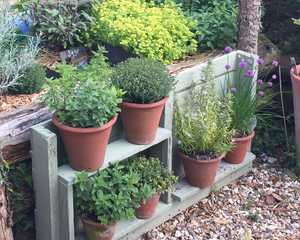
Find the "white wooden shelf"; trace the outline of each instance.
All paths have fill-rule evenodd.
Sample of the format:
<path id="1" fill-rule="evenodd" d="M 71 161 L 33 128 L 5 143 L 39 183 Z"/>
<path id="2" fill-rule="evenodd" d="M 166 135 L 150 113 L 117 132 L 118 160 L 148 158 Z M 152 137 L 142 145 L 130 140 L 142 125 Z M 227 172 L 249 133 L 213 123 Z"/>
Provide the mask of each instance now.
<path id="1" fill-rule="evenodd" d="M 104 163 L 102 167 L 98 170 L 102 170 L 106 168 L 111 164 L 121 161 L 130 157 L 149 148 L 162 142 L 172 137 L 172 131 L 162 128 L 158 128 L 155 140 L 151 144 L 145 145 L 138 145 L 132 144 L 128 142 L 124 139 L 120 139 L 111 143 L 107 146 Z M 65 184 L 73 184 L 76 177 L 77 171 L 73 169 L 67 164 L 66 164 L 58 168 L 58 173 L 60 180 L 65 182 Z M 94 174 L 98 171 L 90 173 L 90 176 Z"/>

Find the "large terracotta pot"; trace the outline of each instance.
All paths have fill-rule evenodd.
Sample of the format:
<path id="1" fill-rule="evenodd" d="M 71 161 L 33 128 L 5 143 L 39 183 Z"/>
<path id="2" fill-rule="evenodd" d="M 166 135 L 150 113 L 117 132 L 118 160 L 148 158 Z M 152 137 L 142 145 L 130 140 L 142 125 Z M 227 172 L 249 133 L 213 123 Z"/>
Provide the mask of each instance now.
<path id="1" fill-rule="evenodd" d="M 193 186 L 195 186 L 201 188 L 206 188 L 212 186 L 214 182 L 220 162 L 224 156 L 224 155 L 221 156 L 217 158 L 209 160 L 197 160 L 186 155 L 180 151 L 178 151 L 178 154 L 181 159 L 183 163 L 185 174 L 188 182 Z"/>
<path id="2" fill-rule="evenodd" d="M 297 67 L 297 71 L 298 75 L 297 77 L 293 68 L 291 71 L 292 86 L 293 92 L 294 112 L 295 123 L 295 127 L 296 141 L 297 153 L 300 154 L 300 65 L 298 65 Z"/>
<path id="3" fill-rule="evenodd" d="M 238 138 L 233 138 L 233 141 L 234 145 L 232 150 L 226 154 L 225 158 L 224 160 L 229 163 L 234 164 L 239 164 L 243 162 L 246 156 L 246 154 L 251 148 L 251 144 L 253 137 L 254 139 L 255 132 L 253 131 L 249 136 Z"/>
<path id="4" fill-rule="evenodd" d="M 79 171 L 95 171 L 101 167 L 104 161 L 106 147 L 108 143 L 113 125 L 114 125 L 118 117 L 115 117 L 103 126 L 99 128 L 76 128 L 67 126 L 59 122 L 58 118 L 54 116 L 52 120 L 54 124 L 58 129 L 61 136 L 68 156 L 69 162 L 72 168 Z"/>
<path id="5" fill-rule="evenodd" d="M 140 207 L 137 210 L 136 208 L 135 214 L 137 218 L 142 219 L 147 219 L 152 217 L 155 213 L 157 206 L 159 202 L 160 196 L 160 194 L 156 194 L 145 202 L 142 202 Z"/>
<path id="6" fill-rule="evenodd" d="M 122 102 L 122 108 L 121 114 L 126 140 L 131 143 L 136 144 L 144 145 L 149 144 L 155 139 L 156 133 L 165 104 L 168 98 L 167 97 L 156 103 L 146 104 L 141 104 Z"/>
<path id="7" fill-rule="evenodd" d="M 116 223 L 113 223 L 109 225 L 106 225 L 98 223 L 86 218 L 82 218 L 82 221 L 86 235 L 88 240 L 112 240 L 115 233 L 116 227 Z"/>

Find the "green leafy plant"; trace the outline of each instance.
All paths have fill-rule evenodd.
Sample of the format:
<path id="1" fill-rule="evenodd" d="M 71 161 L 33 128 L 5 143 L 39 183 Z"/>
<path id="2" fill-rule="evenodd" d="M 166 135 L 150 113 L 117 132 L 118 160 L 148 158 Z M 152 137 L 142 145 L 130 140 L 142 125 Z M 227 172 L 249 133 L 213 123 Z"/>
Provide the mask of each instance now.
<path id="1" fill-rule="evenodd" d="M 133 58 L 125 61 L 117 65 L 114 69 L 112 79 L 114 85 L 124 90 L 125 92 L 124 100 L 128 102 L 139 103 L 151 103 L 156 102 L 160 100 L 164 97 L 168 95 L 172 88 L 174 83 L 174 78 L 170 76 L 165 66 L 161 63 L 151 59 L 141 58 Z"/>
<path id="2" fill-rule="evenodd" d="M 54 111 L 60 122 L 73 127 L 79 127 L 83 128 L 94 127 L 99 127 L 106 123 L 119 112 L 119 104 L 122 100 L 123 92 L 110 84 L 110 79 L 111 71 L 103 56 L 102 52 L 98 52 L 85 69 L 78 69 L 70 65 L 63 64 L 58 66 L 58 71 L 61 75 L 61 77 L 57 79 L 48 81 L 48 86 L 47 91 L 43 97 L 43 101 L 48 105 L 50 109 Z"/>
<path id="3" fill-rule="evenodd" d="M 136 54 L 161 61 L 165 63 L 169 63 L 186 55 L 195 51 L 197 43 L 194 39 L 194 33 L 190 30 L 195 24 L 185 17 L 178 7 L 174 4 L 170 2 L 155 7 L 152 1 L 148 2 L 143 0 L 105 0 L 100 2 L 96 1 L 93 5 L 93 9 L 92 14 L 95 20 L 92 25 L 91 30 L 87 37 L 92 41 L 96 42 L 100 41 L 111 44 L 115 46 L 122 46 L 127 50 Z"/>
<path id="4" fill-rule="evenodd" d="M 38 45 L 39 41 L 35 38 L 26 36 L 22 36 L 18 33 L 17 28 L 15 24 L 15 17 L 13 11 L 6 5 L 8 4 L 0 0 L 0 50 L 1 54 L 0 63 L 0 94 L 5 91 L 9 88 L 17 84 L 18 80 L 22 77 L 22 75 L 27 68 L 31 67 L 34 63 L 35 58 L 39 50 Z"/>
<path id="5" fill-rule="evenodd" d="M 46 73 L 45 69 L 42 65 L 36 64 L 34 64 L 34 65 L 25 70 L 24 74 L 18 80 L 16 85 L 10 88 L 10 91 L 17 93 L 30 94 L 39 92 L 42 88 L 46 81 Z"/>
<path id="6" fill-rule="evenodd" d="M 76 208 L 82 216 L 90 218 L 103 224 L 109 224 L 120 220 L 133 219 L 135 210 L 139 205 L 138 199 L 135 197 L 139 191 L 137 185 L 140 179 L 139 174 L 131 171 L 128 172 L 124 165 L 115 164 L 91 177 L 88 177 L 88 173 L 82 172 L 77 175 L 75 189 L 75 200 Z"/>
<path id="7" fill-rule="evenodd" d="M 225 97 L 217 95 L 214 84 L 215 79 L 213 75 L 213 70 L 210 62 L 203 71 L 204 83 L 202 86 L 194 88 L 194 90 L 189 101 L 185 103 L 183 111 L 178 104 L 175 113 L 175 131 L 180 150 L 187 155 L 188 155 L 197 159 L 207 156 L 209 158 L 213 158 L 222 154 L 230 150 L 232 146 L 231 139 L 232 141 L 233 132 L 231 129 L 231 121 L 232 105 L 231 94 L 227 94 Z"/>
<path id="8" fill-rule="evenodd" d="M 174 175 L 166 168 L 161 164 L 160 159 L 152 157 L 148 158 L 142 156 L 140 157 L 134 158 L 129 161 L 129 169 L 139 175 L 140 175 L 140 180 L 138 183 L 138 188 L 140 192 L 140 199 L 145 200 L 151 197 L 157 193 L 162 193 L 172 188 L 179 178 Z"/>
<path id="9" fill-rule="evenodd" d="M 1 163 L 0 168 L 0 186 L 5 185 L 6 183 L 8 174 L 9 168 L 8 164 L 6 162 L 2 162 L 4 163 Z"/>
<path id="10" fill-rule="evenodd" d="M 34 33 L 40 35 L 45 44 L 54 47 L 66 48 L 80 44 L 83 40 L 83 33 L 87 31 L 92 20 L 88 13 L 88 9 L 89 5 L 76 3 L 76 2 L 70 4 L 63 1 L 45 1 L 42 3 L 38 0 L 30 0 L 21 2 L 16 6 L 18 10 L 31 19 Z"/>

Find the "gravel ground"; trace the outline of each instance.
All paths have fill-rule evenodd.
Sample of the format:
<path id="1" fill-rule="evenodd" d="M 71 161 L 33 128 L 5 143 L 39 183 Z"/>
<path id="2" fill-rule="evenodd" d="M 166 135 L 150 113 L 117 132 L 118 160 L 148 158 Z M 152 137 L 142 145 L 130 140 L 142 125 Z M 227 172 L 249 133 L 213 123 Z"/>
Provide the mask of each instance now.
<path id="1" fill-rule="evenodd" d="M 177 239 L 182 240 L 198 240 L 202 239 L 217 240 L 227 240 L 231 239 L 246 240 L 256 239 L 289 240 L 300 240 L 300 181 L 288 176 L 283 170 L 276 166 L 276 159 L 264 157 L 263 159 L 256 163 L 254 168 L 247 176 L 243 177 L 238 181 L 228 186 L 224 187 L 219 191 L 211 194 L 209 198 L 205 199 L 153 230 L 144 235 L 143 240 L 173 240 Z"/>

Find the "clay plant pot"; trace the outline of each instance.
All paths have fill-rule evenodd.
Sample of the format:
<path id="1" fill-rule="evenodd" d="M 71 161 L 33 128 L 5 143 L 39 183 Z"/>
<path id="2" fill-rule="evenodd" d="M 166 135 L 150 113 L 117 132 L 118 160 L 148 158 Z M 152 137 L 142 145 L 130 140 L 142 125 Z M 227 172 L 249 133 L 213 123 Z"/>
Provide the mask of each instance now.
<path id="1" fill-rule="evenodd" d="M 121 114 L 125 135 L 127 141 L 134 144 L 143 145 L 149 144 L 155 139 L 156 133 L 165 104 L 168 99 L 166 96 L 165 98 L 158 102 L 149 104 L 140 104 L 123 102 L 121 108 L 122 109 Z"/>
<path id="2" fill-rule="evenodd" d="M 296 69 L 291 69 L 291 77 L 292 83 L 293 97 L 294 109 L 295 125 L 296 143 L 297 151 L 299 155 L 300 151 L 300 65 L 297 66 L 297 71 L 298 75 L 296 75 L 295 70 Z"/>
<path id="3" fill-rule="evenodd" d="M 141 205 L 137 210 L 136 208 L 135 214 L 137 218 L 142 219 L 148 219 L 152 217 L 155 213 L 157 206 L 159 202 L 160 196 L 160 194 L 155 194 L 154 196 L 149 199 L 145 202 L 142 202 Z"/>
<path id="4" fill-rule="evenodd" d="M 178 154 L 183 163 L 185 173 L 188 183 L 193 186 L 201 188 L 206 188 L 212 186 L 214 182 L 220 162 L 224 156 L 224 155 L 221 156 L 214 159 L 208 160 L 197 160 L 193 158 L 186 155 L 180 151 L 178 151 Z"/>
<path id="5" fill-rule="evenodd" d="M 86 236 L 88 240 L 112 240 L 115 233 L 116 227 L 116 223 L 113 223 L 109 225 L 106 225 L 98 223 L 86 218 L 82 218 L 82 221 Z"/>
<path id="6" fill-rule="evenodd" d="M 113 125 L 116 123 L 117 117 L 112 118 L 108 123 L 99 128 L 76 128 L 67 126 L 59 122 L 58 118 L 55 115 L 52 120 L 55 126 L 58 128 L 60 136 L 61 136 L 68 156 L 69 162 L 72 168 L 79 171 L 83 171 L 83 170 L 91 172 L 98 170 L 103 164 L 105 155 L 106 147 L 108 143 Z"/>
<path id="7" fill-rule="evenodd" d="M 225 158 L 224 160 L 229 163 L 232 164 L 239 164 L 243 162 L 247 153 L 251 147 L 251 143 L 253 138 L 254 138 L 255 132 L 253 131 L 249 136 L 238 138 L 233 138 L 233 141 L 234 145 L 232 150 L 226 154 Z"/>

